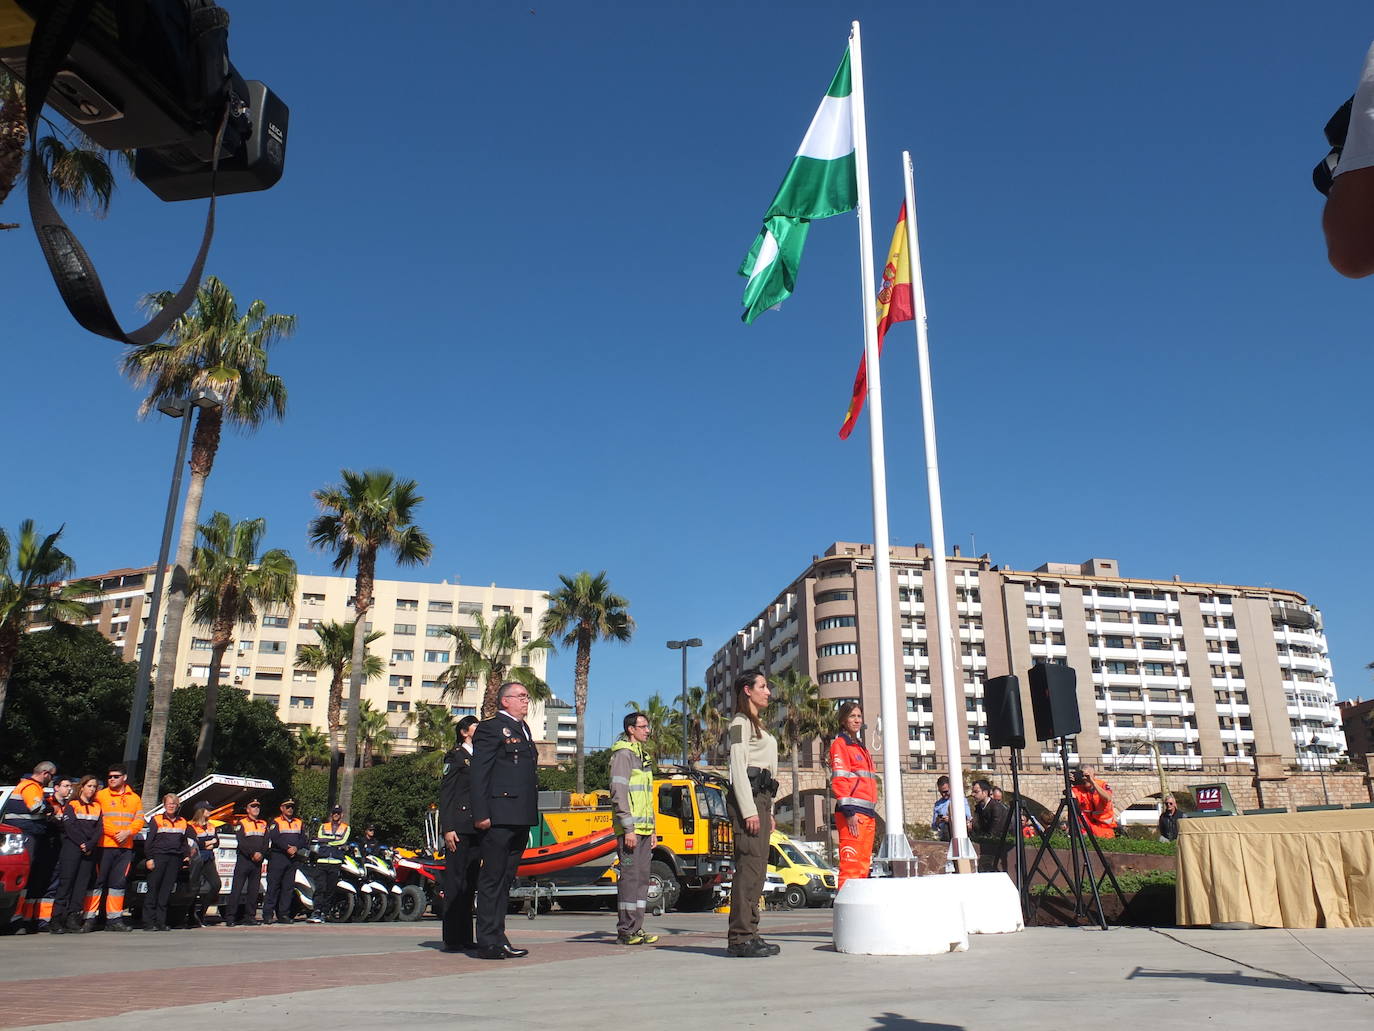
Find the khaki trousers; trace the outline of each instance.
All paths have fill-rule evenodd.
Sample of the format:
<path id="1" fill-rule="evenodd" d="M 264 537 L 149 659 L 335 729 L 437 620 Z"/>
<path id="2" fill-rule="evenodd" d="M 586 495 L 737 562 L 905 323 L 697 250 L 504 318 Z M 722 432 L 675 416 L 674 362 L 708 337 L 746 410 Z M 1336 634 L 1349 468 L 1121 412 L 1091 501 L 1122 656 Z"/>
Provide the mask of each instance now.
<path id="1" fill-rule="evenodd" d="M 772 797 L 756 793 L 754 800 L 759 818 L 759 832 L 755 835 L 749 835 L 737 813 L 733 818 L 734 864 L 728 932 L 728 944 L 739 944 L 758 936 L 760 899 L 765 881 L 770 839 L 773 828 Z"/>

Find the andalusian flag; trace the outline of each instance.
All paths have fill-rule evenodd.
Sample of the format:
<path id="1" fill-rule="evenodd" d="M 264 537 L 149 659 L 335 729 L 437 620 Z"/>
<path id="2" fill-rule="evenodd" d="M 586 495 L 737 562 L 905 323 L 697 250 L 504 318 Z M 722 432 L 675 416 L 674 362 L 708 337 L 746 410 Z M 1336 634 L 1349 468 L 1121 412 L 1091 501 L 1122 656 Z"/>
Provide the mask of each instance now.
<path id="1" fill-rule="evenodd" d="M 907 247 L 906 207 L 903 203 L 884 270 L 883 280 L 877 296 L 877 317 L 878 349 L 880 356 L 886 331 L 893 323 L 914 320 L 914 309 L 910 263 Z M 866 356 L 861 357 L 853 388 L 852 398 L 839 433 L 840 439 L 848 439 L 864 405 L 867 391 Z"/>
<path id="2" fill-rule="evenodd" d="M 750 323 L 763 311 L 778 305 L 792 293 L 810 220 L 853 210 L 857 205 L 857 187 L 851 113 L 851 75 L 848 49 L 787 173 L 764 218 L 764 225 L 738 272 L 749 279 L 743 295 L 743 322 Z"/>

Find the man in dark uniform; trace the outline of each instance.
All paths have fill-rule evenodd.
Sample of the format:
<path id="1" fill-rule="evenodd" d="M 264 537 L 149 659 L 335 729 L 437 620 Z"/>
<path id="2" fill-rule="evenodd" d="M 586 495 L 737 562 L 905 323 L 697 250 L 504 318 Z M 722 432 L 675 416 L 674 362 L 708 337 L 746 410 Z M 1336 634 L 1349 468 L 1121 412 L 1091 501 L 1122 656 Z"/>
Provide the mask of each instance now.
<path id="1" fill-rule="evenodd" d="M 529 707 L 529 693 L 523 684 L 511 680 L 500 687 L 497 715 L 478 724 L 473 741 L 474 751 L 471 772 L 472 815 L 475 829 L 481 834 L 476 923 L 478 957 L 497 960 L 524 957 L 529 951 L 511 946 L 506 936 L 505 927 L 509 890 L 528 842 L 530 828 L 538 821 L 537 754 L 525 717 Z"/>
<path id="2" fill-rule="evenodd" d="M 237 856 L 226 917 L 224 926 L 234 926 L 236 922 L 251 925 L 258 923 L 256 912 L 261 885 L 262 864 L 266 851 L 268 823 L 260 818 L 261 804 L 258 799 L 251 799 L 246 806 L 246 814 L 236 827 L 236 850 Z"/>
<path id="3" fill-rule="evenodd" d="M 302 821 L 295 816 L 295 800 L 289 798 L 281 802 L 279 816 L 270 823 L 267 834 L 268 868 L 267 892 L 263 903 L 262 922 L 266 924 L 277 923 L 291 924 L 296 871 L 304 859 L 304 852 L 308 845 Z"/>
<path id="4" fill-rule="evenodd" d="M 471 769 L 473 753 L 472 740 L 479 722 L 475 716 L 466 715 L 457 724 L 457 745 L 445 755 L 440 797 L 440 829 L 444 840 L 446 868 L 444 886 L 443 934 L 444 952 L 459 952 L 475 947 L 473 915 L 473 896 L 480 867 L 479 837 L 473 825 L 471 802 Z"/>

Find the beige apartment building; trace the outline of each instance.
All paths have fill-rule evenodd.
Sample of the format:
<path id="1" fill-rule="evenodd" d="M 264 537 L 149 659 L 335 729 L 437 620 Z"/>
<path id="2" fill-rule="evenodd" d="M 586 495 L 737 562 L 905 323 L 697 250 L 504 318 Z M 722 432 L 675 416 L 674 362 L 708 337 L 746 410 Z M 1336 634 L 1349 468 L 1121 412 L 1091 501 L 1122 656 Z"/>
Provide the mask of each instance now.
<path id="1" fill-rule="evenodd" d="M 363 685 L 363 695 L 377 710 L 386 712 L 396 752 L 412 751 L 415 727 L 407 721 L 419 701 L 447 704 L 455 716 L 478 711 L 483 686 L 469 680 L 458 697 L 444 697 L 437 679 L 453 661 L 453 637 L 445 631 L 450 625 L 468 628 L 476 636 L 475 614 L 480 613 L 487 622 L 509 611 L 520 617 L 525 642 L 533 638 L 548 604 L 543 590 L 377 579 L 367 628 L 385 634 L 369 647 L 387 663 L 384 675 Z M 311 672 L 295 668 L 295 659 L 302 647 L 319 643 L 314 628 L 323 622 L 352 620 L 353 577 L 299 574 L 295 607 L 261 613 L 256 627 L 241 626 L 220 670 L 221 682 L 275 705 L 282 720 L 292 727 L 326 728 L 330 671 Z M 116 570 L 91 578 L 100 582 L 99 607 L 87 621 L 120 648 L 126 661 L 137 661 L 154 579 L 154 566 Z M 177 686 L 205 683 L 210 673 L 210 633 L 190 621 L 189 610 L 177 657 Z M 538 740 L 546 739 L 544 706 L 535 702 L 527 719 Z M 538 652 L 519 655 L 520 661 L 531 666 L 542 679 L 546 677 L 547 654 Z"/>
<path id="2" fill-rule="evenodd" d="M 1049 563 L 1029 572 L 991 565 L 988 556 L 963 557 L 957 547 L 947 563 L 963 755 L 976 766 L 994 767 L 983 702 L 984 681 L 1008 673 L 1019 675 L 1028 742 L 1026 759 L 1056 762 L 1052 744 L 1036 745 L 1026 672 L 1036 662 L 1059 662 L 1074 668 L 1083 732 L 1069 743 L 1075 757 L 1109 769 L 1153 765 L 1155 749 L 1167 766 L 1184 769 L 1219 763 L 1252 765 L 1254 755 L 1276 755 L 1305 767 L 1329 762 L 1346 750 L 1320 612 L 1296 592 L 1277 589 L 1122 577 L 1113 559 L 1093 559 L 1080 564 Z M 869 745 L 881 750 L 877 616 L 872 547 L 839 541 L 819 556 L 763 610 L 716 651 L 707 675 L 708 687 L 727 699 L 735 676 L 751 667 L 773 675 L 793 666 L 817 682 L 825 698 L 861 701 L 869 724 Z M 932 552 L 923 545 L 890 548 L 895 656 L 909 768 L 937 770 L 945 765 L 943 684 L 935 619 Z"/>

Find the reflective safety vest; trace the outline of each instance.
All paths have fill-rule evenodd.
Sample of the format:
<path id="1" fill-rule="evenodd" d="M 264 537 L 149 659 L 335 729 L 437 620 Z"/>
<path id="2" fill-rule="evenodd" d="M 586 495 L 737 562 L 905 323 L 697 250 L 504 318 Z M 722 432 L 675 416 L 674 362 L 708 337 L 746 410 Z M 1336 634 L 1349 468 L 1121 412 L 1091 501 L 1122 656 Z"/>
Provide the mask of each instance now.
<path id="1" fill-rule="evenodd" d="M 875 815 L 878 792 L 877 776 L 872 757 L 866 747 L 856 739 L 841 732 L 831 743 L 829 758 L 832 773 L 831 788 L 836 800 L 837 809 L 841 809 Z"/>
<path id="2" fill-rule="evenodd" d="M 95 799 L 102 809 L 103 832 L 100 844 L 106 848 L 133 848 L 133 835 L 145 826 L 141 800 L 137 793 L 126 786 L 117 792 L 107 787 L 99 790 Z M 121 844 L 115 840 L 115 834 L 127 830 L 130 836 Z"/>
<path id="3" fill-rule="evenodd" d="M 1112 837 L 1115 832 L 1115 812 L 1112 802 L 1105 794 L 1075 785 L 1071 788 L 1088 831 L 1098 837 Z"/>
<path id="4" fill-rule="evenodd" d="M 352 828 L 346 823 L 339 824 L 339 829 L 334 829 L 331 823 L 320 824 L 316 834 L 317 858 L 319 863 L 336 865 L 341 864 L 344 856 L 343 847 L 348 841 Z"/>
<path id="5" fill-rule="evenodd" d="M 18 828 L 28 835 L 39 836 L 45 833 L 47 828 L 46 817 L 51 808 L 46 804 L 43 786 L 31 777 L 24 777 L 19 782 L 7 800 L 2 814 L 3 820 Z"/>
<path id="6" fill-rule="evenodd" d="M 619 778 L 612 777 L 612 785 L 623 782 L 626 786 L 630 813 L 634 823 L 634 834 L 652 835 L 655 830 L 655 813 L 653 795 L 653 766 L 652 759 L 639 743 L 620 738 L 612 745 L 612 762 L 617 751 L 628 750 L 636 757 L 636 763 L 632 766 L 628 777 L 623 781 Z M 627 828 L 616 826 L 616 834 L 623 834 Z"/>

